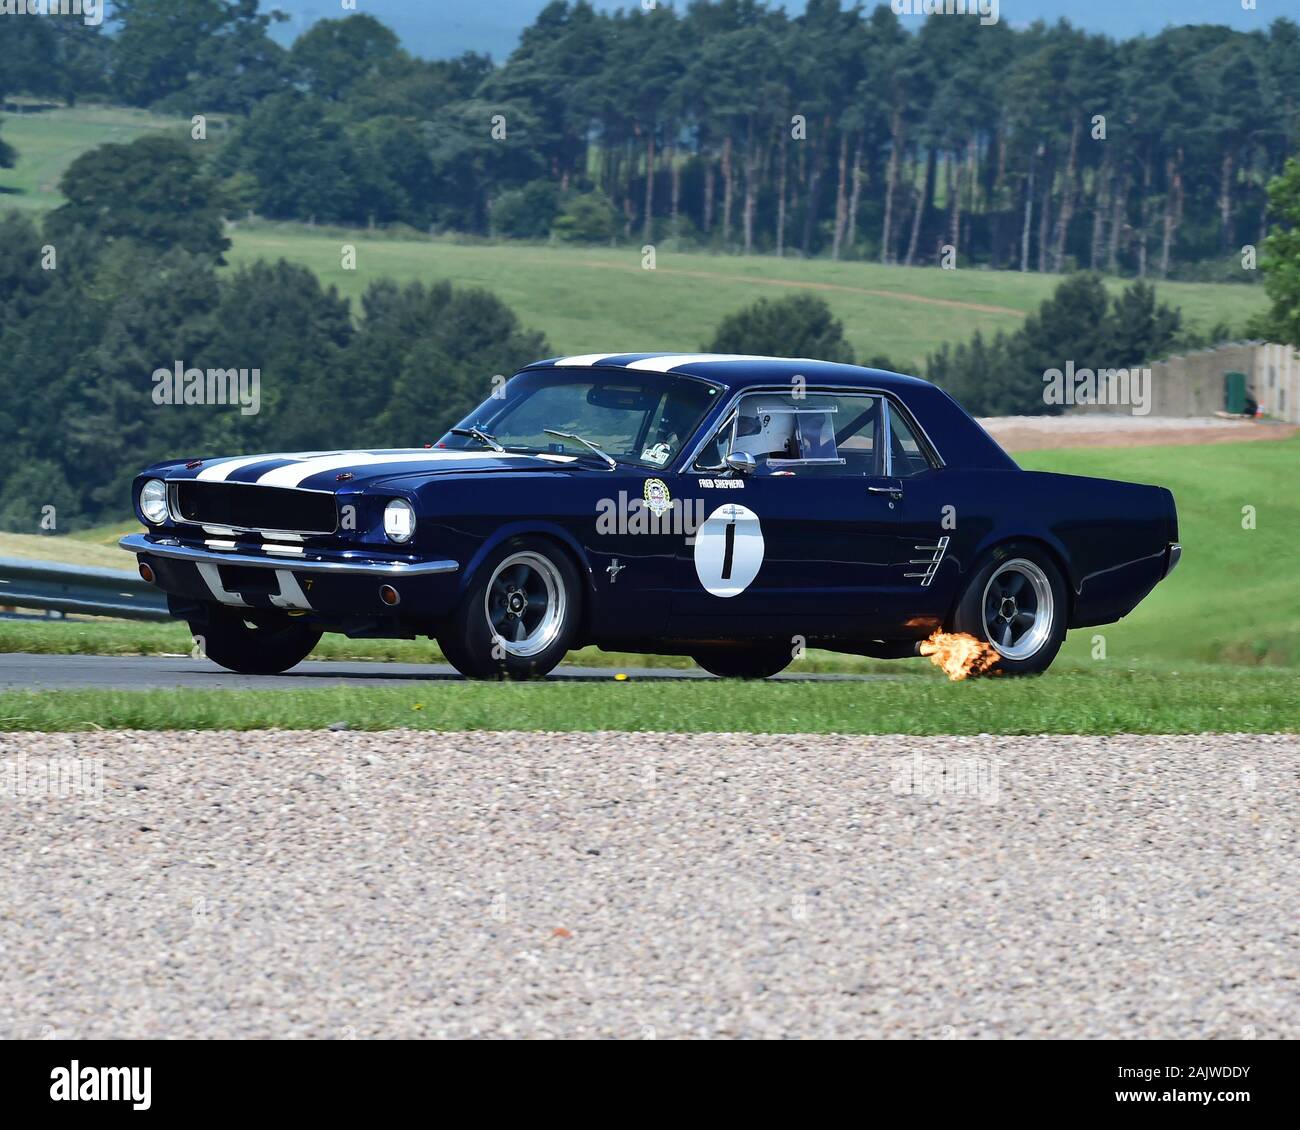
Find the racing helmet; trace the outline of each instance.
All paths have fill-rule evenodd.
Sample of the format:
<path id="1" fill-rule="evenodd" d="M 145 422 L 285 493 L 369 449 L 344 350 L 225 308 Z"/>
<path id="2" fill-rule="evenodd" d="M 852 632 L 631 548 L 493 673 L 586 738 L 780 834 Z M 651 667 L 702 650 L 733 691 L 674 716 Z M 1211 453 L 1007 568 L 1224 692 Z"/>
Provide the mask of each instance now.
<path id="1" fill-rule="evenodd" d="M 731 447 L 731 452 L 746 452 L 757 458 L 772 456 L 779 458 L 797 458 L 798 454 L 795 436 L 795 415 L 788 409 L 777 406 L 766 406 L 738 415 L 735 434 Z"/>

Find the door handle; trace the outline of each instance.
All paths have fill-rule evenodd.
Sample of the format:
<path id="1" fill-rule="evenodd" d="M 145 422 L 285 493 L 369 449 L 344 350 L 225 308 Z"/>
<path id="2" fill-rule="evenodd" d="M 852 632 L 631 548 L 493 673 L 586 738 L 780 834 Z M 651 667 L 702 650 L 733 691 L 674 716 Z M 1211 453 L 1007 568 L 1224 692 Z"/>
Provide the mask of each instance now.
<path id="1" fill-rule="evenodd" d="M 901 499 L 903 493 L 900 488 L 894 487 L 868 486 L 868 491 L 874 493 L 888 494 L 893 499 Z"/>

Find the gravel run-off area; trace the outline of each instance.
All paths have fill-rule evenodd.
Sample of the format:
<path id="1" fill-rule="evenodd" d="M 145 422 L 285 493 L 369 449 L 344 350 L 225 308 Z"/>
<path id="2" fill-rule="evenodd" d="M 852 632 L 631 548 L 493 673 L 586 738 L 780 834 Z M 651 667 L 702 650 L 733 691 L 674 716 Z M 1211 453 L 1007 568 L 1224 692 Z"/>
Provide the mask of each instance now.
<path id="1" fill-rule="evenodd" d="M 1120 447 L 1231 443 L 1247 441 L 1288 439 L 1300 429 L 1277 421 L 1214 417 L 1165 417 L 1124 413 L 1083 412 L 1054 416 L 983 417 L 978 421 L 1008 452 L 1065 447 Z"/>
<path id="2" fill-rule="evenodd" d="M 883 1037 L 960 1038 L 1070 1037 L 1277 1038 L 1298 1035 L 1297 735 L 950 737 L 757 736 L 748 734 L 319 732 L 0 734 L 0 885 L 0 1037 Z"/>

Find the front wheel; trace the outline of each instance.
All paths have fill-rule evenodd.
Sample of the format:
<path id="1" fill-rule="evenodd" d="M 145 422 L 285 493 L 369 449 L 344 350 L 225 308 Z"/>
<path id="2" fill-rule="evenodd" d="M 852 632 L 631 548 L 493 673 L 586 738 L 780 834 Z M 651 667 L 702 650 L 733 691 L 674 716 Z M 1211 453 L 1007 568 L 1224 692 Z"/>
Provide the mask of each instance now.
<path id="1" fill-rule="evenodd" d="M 501 547 L 482 564 L 438 641 L 445 656 L 463 676 L 476 679 L 524 679 L 544 677 L 562 660 L 577 632 L 581 607 L 581 587 L 578 571 L 566 553 L 555 544 L 540 538 L 516 538 Z"/>
<path id="2" fill-rule="evenodd" d="M 764 679 L 783 671 L 792 661 L 791 650 L 783 646 L 778 648 L 764 647 L 743 647 L 702 650 L 691 655 L 694 662 L 708 672 L 722 678 Z"/>
<path id="3" fill-rule="evenodd" d="M 245 674 L 278 674 L 295 666 L 309 655 L 319 641 L 322 632 L 287 615 L 250 610 L 243 613 L 224 607 L 212 608 L 206 622 L 190 621 L 189 627 L 202 655 L 229 670 Z"/>
<path id="4" fill-rule="evenodd" d="M 1056 565 L 1044 551 L 1030 544 L 1014 544 L 999 548 L 974 574 L 954 615 L 954 629 L 991 644 L 998 657 L 987 674 L 1032 675 L 1045 671 L 1055 658 L 1066 636 L 1067 600 L 1065 584 Z"/>

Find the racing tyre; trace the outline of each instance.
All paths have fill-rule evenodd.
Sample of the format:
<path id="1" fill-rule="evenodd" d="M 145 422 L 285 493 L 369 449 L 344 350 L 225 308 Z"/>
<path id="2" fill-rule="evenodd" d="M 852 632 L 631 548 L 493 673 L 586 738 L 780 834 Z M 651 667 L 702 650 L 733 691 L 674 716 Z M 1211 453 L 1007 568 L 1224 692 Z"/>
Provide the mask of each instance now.
<path id="1" fill-rule="evenodd" d="M 953 617 L 953 629 L 989 643 L 998 652 L 998 660 L 983 674 L 1032 675 L 1043 673 L 1051 664 L 1065 639 L 1068 603 L 1065 584 L 1056 565 L 1044 550 L 1029 544 L 1013 543 L 997 548 L 971 578 Z"/>
<path id="2" fill-rule="evenodd" d="M 438 640 L 442 651 L 454 667 L 467 678 L 519 680 L 544 677 L 563 659 L 577 632 L 581 609 L 581 583 L 578 570 L 566 553 L 553 543 L 541 538 L 514 538 L 499 548 L 480 565 L 467 591 Z"/>
<path id="3" fill-rule="evenodd" d="M 778 648 L 764 647 L 744 648 L 721 648 L 693 653 L 691 657 L 695 663 L 713 675 L 723 678 L 764 679 L 779 673 L 787 667 L 792 660 L 790 649 L 783 646 Z"/>
<path id="4" fill-rule="evenodd" d="M 322 635 L 320 631 L 289 616 L 250 610 L 243 612 L 216 606 L 211 610 L 207 622 L 191 621 L 189 626 L 204 655 L 226 669 L 243 674 L 278 674 L 295 666 L 311 653 Z M 244 617 L 256 615 L 256 620 Z"/>

